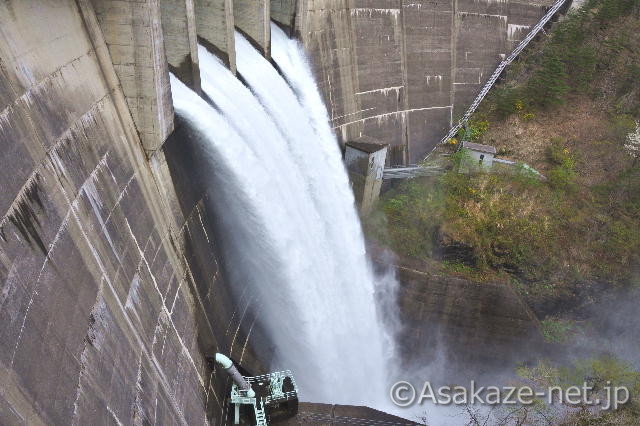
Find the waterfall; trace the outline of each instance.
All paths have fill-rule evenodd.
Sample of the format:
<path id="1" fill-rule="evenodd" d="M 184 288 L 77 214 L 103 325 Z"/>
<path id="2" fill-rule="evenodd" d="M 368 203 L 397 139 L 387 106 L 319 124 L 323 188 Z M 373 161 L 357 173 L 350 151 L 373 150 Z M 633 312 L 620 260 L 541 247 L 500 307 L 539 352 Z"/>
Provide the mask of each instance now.
<path id="1" fill-rule="evenodd" d="M 175 110 L 197 134 L 212 173 L 210 180 L 215 195 L 212 206 L 224 232 L 220 240 L 229 284 L 235 289 L 249 291 L 259 309 L 259 321 L 268 333 L 276 352 L 271 369 L 292 369 L 298 384 L 301 400 L 382 407 L 388 399 L 387 375 L 390 347 L 376 308 L 374 275 L 366 257 L 364 240 L 338 143 L 328 123 L 327 114 L 302 50 L 278 29 L 273 29 L 273 55 L 284 77 L 241 36 L 236 34 L 237 68 L 247 87 L 203 47 L 199 48 L 202 89 L 214 103 L 215 109 L 172 76 L 171 83 Z"/>

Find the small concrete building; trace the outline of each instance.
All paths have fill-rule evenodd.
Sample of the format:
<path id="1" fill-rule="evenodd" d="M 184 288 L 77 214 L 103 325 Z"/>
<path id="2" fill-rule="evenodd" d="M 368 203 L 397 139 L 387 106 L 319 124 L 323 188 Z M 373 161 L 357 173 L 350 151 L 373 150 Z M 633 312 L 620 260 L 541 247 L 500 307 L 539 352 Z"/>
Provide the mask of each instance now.
<path id="1" fill-rule="evenodd" d="M 470 142 L 463 142 L 461 149 L 465 150 L 466 156 L 461 160 L 459 171 L 461 173 L 467 173 L 481 171 L 489 171 L 495 173 L 528 174 L 543 180 L 546 179 L 541 173 L 526 164 L 506 159 L 496 157 L 496 148 L 492 146 L 479 144 Z"/>
<path id="2" fill-rule="evenodd" d="M 465 141 L 462 145 L 462 149 L 467 150 L 471 161 L 475 165 L 487 168 L 489 168 L 493 165 L 493 161 L 496 154 L 496 148 L 492 146 L 486 145 Z"/>
<path id="3" fill-rule="evenodd" d="M 388 148 L 389 144 L 384 144 L 375 139 L 365 136 L 363 136 L 353 141 L 350 141 L 345 144 L 345 162 L 354 193 L 356 201 L 359 207 L 361 214 L 367 214 L 377 200 L 380 192 Z"/>
<path id="4" fill-rule="evenodd" d="M 487 171 L 491 170 L 495 160 L 496 151 L 495 147 L 466 141 L 464 141 L 460 148 L 463 151 L 464 155 L 459 164 L 459 173 L 470 173 L 482 171 Z"/>

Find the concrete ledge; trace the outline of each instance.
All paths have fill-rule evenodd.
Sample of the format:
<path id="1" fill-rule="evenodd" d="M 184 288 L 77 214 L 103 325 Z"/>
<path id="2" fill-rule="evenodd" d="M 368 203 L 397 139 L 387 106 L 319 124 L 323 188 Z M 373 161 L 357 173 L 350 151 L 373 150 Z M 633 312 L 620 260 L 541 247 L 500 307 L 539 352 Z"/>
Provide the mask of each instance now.
<path id="1" fill-rule="evenodd" d="M 374 409 L 364 406 L 336 405 L 307 402 L 302 402 L 299 406 L 299 411 L 296 417 L 287 420 L 280 423 L 282 425 L 295 425 L 304 424 L 327 425 L 347 424 L 358 425 L 405 426 L 418 425 L 418 423 Z"/>

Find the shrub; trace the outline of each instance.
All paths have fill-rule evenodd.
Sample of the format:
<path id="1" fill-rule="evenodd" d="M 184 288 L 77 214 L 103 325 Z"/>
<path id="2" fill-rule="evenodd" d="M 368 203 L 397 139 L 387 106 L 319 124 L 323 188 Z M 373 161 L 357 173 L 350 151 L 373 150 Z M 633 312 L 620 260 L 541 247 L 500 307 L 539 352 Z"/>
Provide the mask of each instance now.
<path id="1" fill-rule="evenodd" d="M 555 165 L 560 166 L 569 170 L 574 170 L 576 163 L 574 155 L 562 139 L 554 138 L 549 146 L 547 150 L 547 157 L 551 164 Z"/>
<path id="2" fill-rule="evenodd" d="M 589 6 L 597 6 L 596 18 L 601 24 L 606 24 L 618 18 L 631 13 L 634 8 L 639 6 L 637 0 L 605 0 L 595 1 L 593 0 L 589 2 Z"/>
<path id="3" fill-rule="evenodd" d="M 461 134 L 461 139 L 467 141 L 474 141 L 479 139 L 488 130 L 489 126 L 489 122 L 485 120 L 470 120 L 465 128 L 460 130 Z"/>
<path id="4" fill-rule="evenodd" d="M 562 140 L 556 138 L 547 149 L 547 159 L 554 167 L 549 171 L 548 176 L 549 183 L 553 189 L 567 190 L 573 189 L 575 182 L 576 175 L 575 168 L 575 159 L 569 148 L 566 147 Z"/>
<path id="5" fill-rule="evenodd" d="M 447 261 L 442 262 L 444 269 L 455 274 L 463 275 L 468 276 L 473 276 L 477 271 L 471 266 L 467 265 L 463 263 Z"/>
<path id="6" fill-rule="evenodd" d="M 388 238 L 392 246 L 397 253 L 423 259 L 432 255 L 434 244 L 434 234 L 442 219 L 442 195 L 437 187 L 432 187 L 417 179 L 416 179 L 403 182 L 397 189 L 383 198 L 380 205 L 387 222 L 380 225 L 387 225 Z"/>
<path id="7" fill-rule="evenodd" d="M 516 89 L 509 87 L 497 87 L 494 95 L 495 103 L 495 111 L 498 118 L 503 119 L 514 113 L 523 109 L 525 104 L 520 100 Z"/>
<path id="8" fill-rule="evenodd" d="M 541 331 L 545 340 L 554 343 L 566 343 L 575 330 L 575 325 L 573 321 L 554 318 L 549 318 L 541 321 Z"/>
<path id="9" fill-rule="evenodd" d="M 625 114 L 620 114 L 614 116 L 609 124 L 608 132 L 608 137 L 613 140 L 622 144 L 629 142 L 628 135 L 636 130 L 636 122 L 632 115 Z"/>
<path id="10" fill-rule="evenodd" d="M 618 94 L 623 95 L 633 90 L 636 86 L 638 81 L 640 81 L 640 65 L 633 63 L 628 63 L 625 68 L 624 75 L 619 80 L 618 87 Z"/>
<path id="11" fill-rule="evenodd" d="M 571 77 L 569 81 L 574 89 L 581 92 L 589 92 L 592 87 L 598 57 L 593 47 L 589 46 L 571 46 L 566 48 L 565 59 L 566 69 L 570 71 Z"/>
<path id="12" fill-rule="evenodd" d="M 552 188 L 560 190 L 570 190 L 574 188 L 574 184 L 575 174 L 572 170 L 565 168 L 561 166 L 556 166 L 549 171 L 548 176 L 549 183 Z"/>

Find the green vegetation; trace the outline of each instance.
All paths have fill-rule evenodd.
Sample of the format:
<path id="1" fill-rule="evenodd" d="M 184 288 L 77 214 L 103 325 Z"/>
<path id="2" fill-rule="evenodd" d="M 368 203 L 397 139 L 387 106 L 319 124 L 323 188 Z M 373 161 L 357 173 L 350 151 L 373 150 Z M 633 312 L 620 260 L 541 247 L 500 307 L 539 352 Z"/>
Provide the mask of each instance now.
<path id="1" fill-rule="evenodd" d="M 441 260 L 446 271 L 474 278 L 481 276 L 509 276 L 524 285 L 519 286 L 534 305 L 544 304 L 545 300 L 565 297 L 576 289 L 591 282 L 608 283 L 614 286 L 638 285 L 632 265 L 640 266 L 640 235 L 637 231 L 640 221 L 640 170 L 637 166 L 626 169 L 605 184 L 588 187 L 578 184 L 580 177 L 576 171 L 576 157 L 559 139 L 549 144 L 547 159 L 550 170 L 547 181 L 542 181 L 531 173 L 485 173 L 461 174 L 455 167 L 438 178 L 417 179 L 404 182 L 396 189 L 384 195 L 379 204 L 379 211 L 368 219 L 365 225 L 371 237 L 389 246 L 398 254 L 427 262 Z M 462 162 L 461 154 L 457 153 L 455 162 Z"/>
<path id="2" fill-rule="evenodd" d="M 541 328 L 543 336 L 548 342 L 557 343 L 564 343 L 570 340 L 570 336 L 576 331 L 576 325 L 574 321 L 550 317 L 541 322 Z"/>
<path id="3" fill-rule="evenodd" d="M 553 139 L 547 149 L 547 155 L 549 163 L 553 166 L 548 173 L 549 183 L 554 189 L 567 190 L 575 189 L 576 171 L 576 162 L 573 154 L 568 148 L 564 146 L 563 141 L 559 139 Z"/>
<path id="4" fill-rule="evenodd" d="M 640 34 L 637 30 L 639 5 L 639 0 L 588 0 L 581 10 L 572 13 L 553 29 L 552 36 L 524 56 L 507 74 L 512 84 L 495 90 L 491 97 L 494 116 L 501 119 L 517 112 L 556 107 L 566 103 L 569 95 L 586 95 L 603 100 L 616 101 L 612 106 L 617 112 L 638 115 L 640 111 L 640 90 L 638 83 L 640 76 Z"/>
<path id="5" fill-rule="evenodd" d="M 499 119 L 503 119 L 516 112 L 523 109 L 524 104 L 519 93 L 514 88 L 497 86 L 492 90 L 494 90 L 491 96 L 495 106 L 495 113 Z"/>
<path id="6" fill-rule="evenodd" d="M 461 140 L 472 141 L 478 140 L 480 138 L 486 133 L 489 127 L 489 122 L 485 120 L 470 120 L 465 128 L 461 129 L 458 134 L 458 136 Z"/>
<path id="7" fill-rule="evenodd" d="M 536 71 L 526 87 L 526 93 L 533 104 L 544 107 L 563 104 L 565 100 L 564 98 L 569 89 L 568 81 L 568 75 L 565 69 L 565 64 L 563 63 L 561 53 L 555 50 L 550 50 L 544 57 L 542 64 Z"/>

